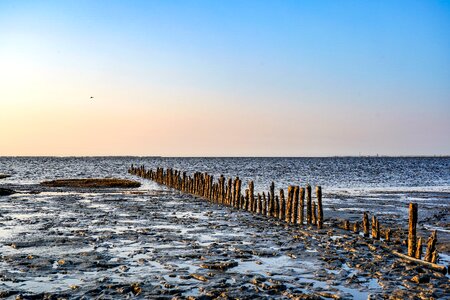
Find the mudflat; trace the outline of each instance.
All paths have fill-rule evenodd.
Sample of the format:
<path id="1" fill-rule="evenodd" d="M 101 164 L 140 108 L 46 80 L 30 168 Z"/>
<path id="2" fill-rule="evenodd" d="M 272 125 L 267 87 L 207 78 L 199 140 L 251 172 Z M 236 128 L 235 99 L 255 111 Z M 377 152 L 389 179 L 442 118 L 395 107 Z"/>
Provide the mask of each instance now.
<path id="1" fill-rule="evenodd" d="M 52 187 L 61 187 L 84 188 L 133 188 L 140 187 L 140 182 L 130 180 L 114 178 L 85 178 L 83 179 L 63 179 L 48 181 L 41 182 L 41 185 Z"/>

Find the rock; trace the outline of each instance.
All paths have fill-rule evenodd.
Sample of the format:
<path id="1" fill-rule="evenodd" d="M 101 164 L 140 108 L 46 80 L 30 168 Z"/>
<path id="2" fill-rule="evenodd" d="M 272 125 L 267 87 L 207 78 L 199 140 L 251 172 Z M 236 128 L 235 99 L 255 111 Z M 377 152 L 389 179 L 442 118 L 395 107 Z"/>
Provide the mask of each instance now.
<path id="1" fill-rule="evenodd" d="M 429 283 L 430 281 L 430 276 L 428 275 L 416 275 L 411 278 L 411 281 L 416 283 L 418 284 L 425 283 Z"/>
<path id="2" fill-rule="evenodd" d="M 200 265 L 201 268 L 211 269 L 222 270 L 222 271 L 226 270 L 230 268 L 236 267 L 239 264 L 235 261 L 215 261 L 211 262 L 207 262 Z"/>
<path id="3" fill-rule="evenodd" d="M 13 194 L 16 193 L 14 190 L 4 188 L 0 188 L 0 196 L 8 196 Z"/>

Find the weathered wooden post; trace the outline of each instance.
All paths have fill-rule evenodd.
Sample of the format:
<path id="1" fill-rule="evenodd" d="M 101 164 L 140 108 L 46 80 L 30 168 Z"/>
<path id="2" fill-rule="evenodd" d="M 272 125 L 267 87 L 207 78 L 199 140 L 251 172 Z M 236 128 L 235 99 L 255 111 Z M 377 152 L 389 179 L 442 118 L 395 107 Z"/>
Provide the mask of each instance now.
<path id="1" fill-rule="evenodd" d="M 242 209 L 248 211 L 249 209 L 249 203 L 250 199 L 249 194 L 249 189 L 246 189 L 245 192 L 244 202 L 242 206 Z"/>
<path id="2" fill-rule="evenodd" d="M 391 240 L 391 229 L 389 228 L 387 228 L 385 232 L 385 240 L 386 242 L 390 242 Z"/>
<path id="3" fill-rule="evenodd" d="M 237 176 L 237 189 L 236 194 L 237 192 L 237 198 L 239 202 L 238 204 L 237 202 L 237 208 L 240 209 L 244 199 L 243 195 L 241 195 L 241 186 L 242 182 Z"/>
<path id="4" fill-rule="evenodd" d="M 248 210 L 252 212 L 255 212 L 255 205 L 254 188 L 254 184 L 252 180 L 250 180 L 248 184 L 249 184 L 249 196 L 250 206 Z"/>
<path id="5" fill-rule="evenodd" d="M 291 223 L 296 224 L 297 222 L 298 217 L 299 201 L 299 186 L 295 186 L 294 188 L 293 197 L 293 204 L 291 218 Z"/>
<path id="6" fill-rule="evenodd" d="M 409 220 L 408 241 L 408 256 L 414 257 L 415 256 L 416 248 L 416 229 L 418 216 L 417 205 L 416 203 L 410 203 L 409 206 Z"/>
<path id="7" fill-rule="evenodd" d="M 432 262 L 433 260 L 433 253 L 434 253 L 436 249 L 437 236 L 437 232 L 435 229 L 430 236 L 427 242 L 427 246 L 426 253 L 424 259 L 424 260 L 428 262 Z"/>
<path id="8" fill-rule="evenodd" d="M 231 206 L 232 202 L 232 178 L 230 177 L 228 178 L 227 187 L 227 195 L 226 197 L 227 201 L 226 201 L 228 206 Z"/>
<path id="9" fill-rule="evenodd" d="M 317 225 L 318 229 L 322 229 L 323 225 L 323 216 L 322 197 L 322 193 L 321 186 L 316 186 L 316 193 L 318 209 L 318 216 Z"/>
<path id="10" fill-rule="evenodd" d="M 380 237 L 379 232 L 379 223 L 378 219 L 374 216 L 372 218 L 372 238 L 378 240 L 379 240 Z"/>
<path id="11" fill-rule="evenodd" d="M 265 192 L 264 191 L 262 195 L 263 197 L 262 213 L 264 216 L 268 216 L 267 205 L 267 201 Z"/>
<path id="12" fill-rule="evenodd" d="M 280 207 L 279 196 L 277 195 L 275 196 L 274 205 L 274 213 L 273 217 L 275 218 L 279 218 L 280 211 Z"/>
<path id="13" fill-rule="evenodd" d="M 312 209 L 312 223 L 313 225 L 317 225 L 317 217 L 316 202 L 314 201 L 311 203 L 313 204 Z"/>
<path id="14" fill-rule="evenodd" d="M 312 209 L 311 190 L 311 186 L 308 184 L 306 187 L 306 214 L 307 224 L 311 224 L 312 222 Z"/>
<path id="15" fill-rule="evenodd" d="M 363 232 L 365 237 L 369 237 L 369 220 L 367 212 L 364 212 L 363 217 Z"/>
<path id="16" fill-rule="evenodd" d="M 262 214 L 262 198 L 260 193 L 257 194 L 257 200 L 258 198 L 257 202 L 256 211 L 257 214 Z"/>
<path id="17" fill-rule="evenodd" d="M 292 211 L 291 212 L 292 207 L 293 197 L 294 187 L 292 186 L 288 186 L 288 196 L 286 204 L 286 211 L 285 218 L 285 222 L 290 223 L 291 219 Z"/>
<path id="18" fill-rule="evenodd" d="M 270 186 L 269 203 L 269 212 L 270 216 L 275 217 L 276 209 L 275 189 L 274 182 L 272 182 Z"/>
<path id="19" fill-rule="evenodd" d="M 297 223 L 301 225 L 303 225 L 304 221 L 304 207 L 305 189 L 302 187 L 301 186 L 299 193 L 300 193 L 299 207 L 298 219 Z"/>
<path id="20" fill-rule="evenodd" d="M 415 257 L 415 258 L 420 259 L 421 259 L 422 253 L 422 239 L 420 236 L 417 240 L 416 246 Z"/>
<path id="21" fill-rule="evenodd" d="M 349 220 L 344 220 L 344 229 L 348 231 L 350 230 L 350 224 Z"/>
<path id="22" fill-rule="evenodd" d="M 353 232 L 355 233 L 359 233 L 359 223 L 360 222 L 356 221 L 355 222 L 353 225 Z"/>
<path id="23" fill-rule="evenodd" d="M 285 205 L 284 190 L 282 189 L 280 189 L 279 207 L 279 213 L 278 218 L 281 220 L 285 220 Z"/>

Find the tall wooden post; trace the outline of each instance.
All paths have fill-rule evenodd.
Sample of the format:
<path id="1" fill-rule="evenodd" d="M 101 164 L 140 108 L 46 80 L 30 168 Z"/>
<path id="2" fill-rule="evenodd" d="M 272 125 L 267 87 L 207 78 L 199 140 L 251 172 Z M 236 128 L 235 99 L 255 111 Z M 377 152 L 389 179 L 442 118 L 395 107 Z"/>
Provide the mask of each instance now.
<path id="1" fill-rule="evenodd" d="M 299 206 L 299 186 L 295 186 L 294 188 L 294 192 L 293 203 L 291 219 L 291 223 L 295 224 L 297 223 Z"/>
<path id="2" fill-rule="evenodd" d="M 276 208 L 275 195 L 275 191 L 274 182 L 272 182 L 270 186 L 269 209 L 270 216 L 275 217 Z"/>
<path id="3" fill-rule="evenodd" d="M 410 203 L 409 206 L 409 220 L 408 241 L 408 256 L 414 257 L 415 256 L 416 248 L 416 229 L 418 216 L 417 205 L 416 203 Z"/>
<path id="4" fill-rule="evenodd" d="M 306 214 L 307 224 L 311 224 L 312 222 L 312 208 L 311 191 L 311 186 L 308 184 L 306 187 Z"/>
<path id="5" fill-rule="evenodd" d="M 305 190 L 302 186 L 300 189 L 299 207 L 298 220 L 297 224 L 303 225 L 304 221 L 304 206 Z"/>
<path id="6" fill-rule="evenodd" d="M 285 222 L 290 223 L 291 217 L 292 211 L 291 213 L 293 198 L 294 187 L 292 186 L 288 186 L 288 195 L 286 203 L 285 221 Z"/>
<path id="7" fill-rule="evenodd" d="M 321 186 L 316 186 L 316 193 L 318 209 L 318 216 L 317 225 L 318 229 L 322 229 L 323 225 L 323 217 L 322 198 L 322 193 Z"/>
<path id="8" fill-rule="evenodd" d="M 282 189 L 280 189 L 279 207 L 279 213 L 278 217 L 280 220 L 284 220 L 285 218 L 285 203 L 284 190 Z"/>

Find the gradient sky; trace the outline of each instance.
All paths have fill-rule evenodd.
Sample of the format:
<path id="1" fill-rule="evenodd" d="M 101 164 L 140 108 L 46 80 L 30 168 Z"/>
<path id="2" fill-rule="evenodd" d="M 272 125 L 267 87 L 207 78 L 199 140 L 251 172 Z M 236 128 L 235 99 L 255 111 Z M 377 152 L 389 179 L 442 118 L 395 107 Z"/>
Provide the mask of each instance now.
<path id="1" fill-rule="evenodd" d="M 15 1 L 0 0 L 0 155 L 152 155 L 175 156 L 314 156 L 337 155 L 450 155 L 450 1 L 165 1 Z"/>

